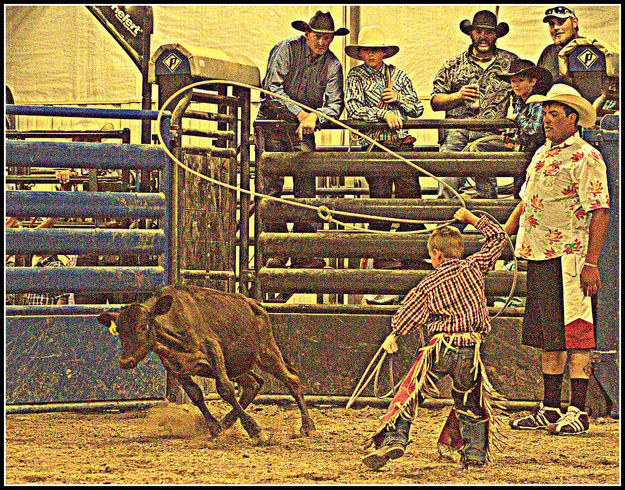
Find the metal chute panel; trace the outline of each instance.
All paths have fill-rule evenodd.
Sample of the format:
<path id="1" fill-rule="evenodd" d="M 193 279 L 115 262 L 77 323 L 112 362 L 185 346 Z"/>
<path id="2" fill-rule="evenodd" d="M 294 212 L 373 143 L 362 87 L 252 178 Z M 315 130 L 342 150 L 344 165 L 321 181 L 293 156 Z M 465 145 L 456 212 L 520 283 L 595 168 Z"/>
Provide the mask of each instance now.
<path id="1" fill-rule="evenodd" d="M 6 404 L 29 404 L 149 399 L 163 399 L 165 395 L 165 372 L 157 356 L 152 354 L 134 369 L 128 371 L 120 369 L 118 360 L 121 351 L 119 338 L 111 335 L 106 327 L 98 323 L 96 316 L 17 316 L 6 318 Z"/>

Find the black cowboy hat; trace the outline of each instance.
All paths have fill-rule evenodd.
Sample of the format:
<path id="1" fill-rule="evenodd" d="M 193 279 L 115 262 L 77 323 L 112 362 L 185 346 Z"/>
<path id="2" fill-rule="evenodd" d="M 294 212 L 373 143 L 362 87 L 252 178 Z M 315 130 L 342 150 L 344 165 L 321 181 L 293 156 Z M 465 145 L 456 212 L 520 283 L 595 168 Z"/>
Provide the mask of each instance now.
<path id="1" fill-rule="evenodd" d="M 334 26 L 334 22 L 330 13 L 326 12 L 317 11 L 308 23 L 300 20 L 292 22 L 292 27 L 298 30 L 305 32 L 330 33 L 339 36 L 343 36 L 349 34 L 349 30 L 343 27 L 335 31 Z"/>
<path id="2" fill-rule="evenodd" d="M 464 34 L 469 35 L 474 28 L 487 28 L 496 30 L 497 38 L 504 37 L 509 31 L 509 25 L 504 22 L 497 24 L 497 18 L 495 14 L 487 10 L 483 10 L 478 12 L 474 15 L 473 22 L 470 22 L 467 18 L 460 23 L 460 29 Z"/>
<path id="3" fill-rule="evenodd" d="M 531 78 L 536 78 L 537 81 L 534 89 L 536 93 L 544 95 L 551 87 L 553 80 L 552 74 L 546 69 L 535 65 L 532 61 L 523 59 L 518 59 L 512 61 L 508 72 L 495 75 L 499 78 L 509 83 L 512 76 L 519 75 L 526 75 Z"/>

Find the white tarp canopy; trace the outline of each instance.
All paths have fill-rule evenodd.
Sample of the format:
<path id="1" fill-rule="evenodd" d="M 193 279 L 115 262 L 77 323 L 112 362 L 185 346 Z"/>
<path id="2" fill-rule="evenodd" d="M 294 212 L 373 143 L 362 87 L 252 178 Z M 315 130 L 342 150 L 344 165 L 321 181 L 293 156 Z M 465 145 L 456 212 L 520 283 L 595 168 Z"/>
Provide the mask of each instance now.
<path id="1" fill-rule="evenodd" d="M 16 103 L 37 104 L 99 104 L 139 102 L 141 93 L 141 76 L 136 66 L 84 5 L 59 5 L 31 6 L 13 5 L 5 7 L 5 82 L 12 89 Z M 499 20 L 510 24 L 510 33 L 498 41 L 498 46 L 535 62 L 543 48 L 551 42 L 547 26 L 542 21 L 545 9 L 553 5 L 442 5 L 364 5 L 360 7 L 360 26 L 377 25 L 384 29 L 389 39 L 397 43 L 401 49 L 389 62 L 404 69 L 410 76 L 420 97 L 427 100 L 432 87 L 431 82 L 443 62 L 468 47 L 469 38 L 458 29 L 462 19 L 472 19 L 475 12 L 482 9 L 498 10 Z M 290 26 L 293 20 L 309 20 L 316 10 L 331 11 L 337 28 L 343 26 L 349 27 L 350 7 L 342 5 L 154 5 L 154 31 L 151 44 L 151 54 L 162 44 L 178 43 L 218 49 L 228 52 L 244 54 L 257 64 L 263 77 L 269 51 L 278 41 L 301 33 Z M 620 44 L 620 5 L 579 5 L 574 7 L 579 18 L 581 35 Z M 350 42 L 349 36 L 335 38 L 331 48 L 343 61 L 346 71 L 354 61 L 344 56 L 344 45 Z"/>

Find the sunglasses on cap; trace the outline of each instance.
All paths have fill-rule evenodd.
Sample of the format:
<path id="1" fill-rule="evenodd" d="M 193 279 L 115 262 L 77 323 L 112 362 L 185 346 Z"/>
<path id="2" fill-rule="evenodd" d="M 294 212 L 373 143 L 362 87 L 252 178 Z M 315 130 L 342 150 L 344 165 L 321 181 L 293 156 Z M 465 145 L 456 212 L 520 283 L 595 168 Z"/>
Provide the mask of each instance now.
<path id="1" fill-rule="evenodd" d="M 554 14 L 570 14 L 574 16 L 576 13 L 572 10 L 566 7 L 563 6 L 560 6 L 556 7 L 550 8 L 545 11 L 546 16 Z"/>

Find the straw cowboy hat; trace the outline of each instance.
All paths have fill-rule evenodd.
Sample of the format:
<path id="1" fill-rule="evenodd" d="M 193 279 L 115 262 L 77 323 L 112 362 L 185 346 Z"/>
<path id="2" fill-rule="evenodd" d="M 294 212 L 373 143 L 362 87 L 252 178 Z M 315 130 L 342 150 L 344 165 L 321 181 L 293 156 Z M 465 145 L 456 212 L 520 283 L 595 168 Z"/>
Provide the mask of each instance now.
<path id="1" fill-rule="evenodd" d="M 509 25 L 504 22 L 497 24 L 497 18 L 495 14 L 487 10 L 483 10 L 478 12 L 474 15 L 473 22 L 470 22 L 467 18 L 460 23 L 460 29 L 464 34 L 469 35 L 474 28 L 480 28 L 495 29 L 498 38 L 504 37 L 509 31 Z"/>
<path id="2" fill-rule="evenodd" d="M 99 123 L 94 121 L 90 119 L 79 119 L 76 123 L 72 125 L 72 130 L 81 131 L 110 131 L 114 129 L 113 123 L 107 122 L 101 127 Z"/>
<path id="3" fill-rule="evenodd" d="M 577 90 L 570 86 L 565 84 L 558 83 L 553 85 L 549 91 L 545 96 L 541 95 L 534 95 L 528 98 L 527 103 L 539 102 L 543 103 L 550 102 L 557 102 L 569 106 L 579 113 L 578 125 L 584 127 L 591 127 L 595 124 L 596 118 L 596 110 L 588 101 L 581 96 Z"/>
<path id="4" fill-rule="evenodd" d="M 511 62 L 511 63 L 508 73 L 496 74 L 497 77 L 509 83 L 511 77 L 519 75 L 525 75 L 531 78 L 536 78 L 537 81 L 534 90 L 539 94 L 545 94 L 552 85 L 553 79 L 551 72 L 543 67 L 536 66 L 531 60 L 519 59 Z"/>
<path id="5" fill-rule="evenodd" d="M 349 45 L 344 48 L 347 55 L 358 60 L 363 60 L 359 53 L 359 48 L 384 48 L 385 50 L 384 59 L 394 56 L 399 50 L 399 46 L 387 44 L 385 38 L 384 33 L 380 27 L 376 26 L 369 26 L 362 29 L 359 34 L 357 45 Z"/>
<path id="6" fill-rule="evenodd" d="M 298 30 L 305 32 L 330 33 L 339 36 L 347 35 L 350 31 L 346 28 L 342 27 L 337 30 L 334 27 L 334 22 L 330 13 L 326 12 L 317 11 L 308 23 L 300 20 L 292 22 L 292 27 Z"/>

